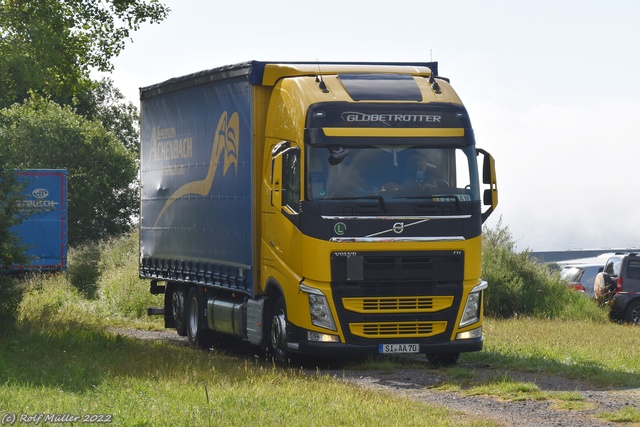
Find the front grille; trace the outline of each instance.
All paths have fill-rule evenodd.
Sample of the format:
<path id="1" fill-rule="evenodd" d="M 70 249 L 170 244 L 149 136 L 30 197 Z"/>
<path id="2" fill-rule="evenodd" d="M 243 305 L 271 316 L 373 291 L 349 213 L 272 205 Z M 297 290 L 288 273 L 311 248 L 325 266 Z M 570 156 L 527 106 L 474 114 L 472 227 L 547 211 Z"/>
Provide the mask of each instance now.
<path id="1" fill-rule="evenodd" d="M 410 296 L 406 297 L 384 297 L 374 298 L 370 297 L 364 298 L 351 297 L 342 299 L 343 305 L 346 310 L 358 313 L 404 313 L 435 312 L 444 310 L 452 306 L 454 300 L 453 296 Z"/>
<path id="2" fill-rule="evenodd" d="M 377 283 L 391 281 L 397 283 L 412 281 L 430 282 L 445 281 L 462 281 L 464 277 L 464 253 L 460 251 L 425 251 L 421 252 L 376 253 L 364 252 L 360 253 L 354 252 L 336 252 L 331 255 L 332 278 L 333 282 L 360 282 Z"/>
<path id="3" fill-rule="evenodd" d="M 424 338 L 440 334 L 446 331 L 447 325 L 447 321 L 436 321 L 434 322 L 392 322 L 370 323 L 353 323 L 349 324 L 350 330 L 353 335 L 365 338 Z"/>
<path id="4" fill-rule="evenodd" d="M 376 342 L 383 343 L 388 339 L 425 339 L 421 343 L 441 343 L 449 340 L 457 317 L 462 297 L 464 273 L 464 252 L 451 251 L 378 252 L 334 252 L 331 256 L 332 295 L 347 342 L 359 345 L 369 345 Z"/>

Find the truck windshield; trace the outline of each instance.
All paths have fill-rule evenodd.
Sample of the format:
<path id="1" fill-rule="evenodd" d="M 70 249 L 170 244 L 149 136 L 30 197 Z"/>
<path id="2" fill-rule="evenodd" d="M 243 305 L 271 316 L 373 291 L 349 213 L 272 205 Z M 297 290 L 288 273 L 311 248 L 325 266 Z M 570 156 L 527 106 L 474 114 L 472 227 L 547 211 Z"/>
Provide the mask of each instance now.
<path id="1" fill-rule="evenodd" d="M 380 146 L 353 146 L 347 147 L 307 146 L 306 200 L 319 200 L 381 197 L 385 199 L 402 198 L 430 199 L 435 202 L 444 201 L 480 201 L 475 151 L 472 146 L 456 148 L 426 148 L 422 146 L 404 145 Z"/>

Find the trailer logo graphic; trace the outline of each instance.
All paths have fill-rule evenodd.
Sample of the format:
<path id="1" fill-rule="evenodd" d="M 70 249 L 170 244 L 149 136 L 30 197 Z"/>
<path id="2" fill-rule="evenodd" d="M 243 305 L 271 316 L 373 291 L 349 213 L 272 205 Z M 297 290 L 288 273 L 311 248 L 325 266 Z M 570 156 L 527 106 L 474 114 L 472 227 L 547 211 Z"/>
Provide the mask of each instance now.
<path id="1" fill-rule="evenodd" d="M 154 226 L 157 226 L 161 218 L 169 207 L 179 198 L 191 194 L 206 196 L 211 190 L 220 158 L 224 155 L 224 161 L 223 175 L 225 175 L 231 166 L 235 166 L 235 172 L 238 172 L 239 121 L 238 113 L 234 112 L 229 119 L 227 111 L 225 111 L 220 118 L 214 135 L 214 139 L 208 172 L 204 179 L 187 183 L 182 186 L 171 195 L 163 207 L 155 222 Z"/>
<path id="2" fill-rule="evenodd" d="M 36 198 L 41 199 L 46 198 L 49 194 L 48 190 L 44 188 L 37 188 L 32 191 L 32 195 Z"/>

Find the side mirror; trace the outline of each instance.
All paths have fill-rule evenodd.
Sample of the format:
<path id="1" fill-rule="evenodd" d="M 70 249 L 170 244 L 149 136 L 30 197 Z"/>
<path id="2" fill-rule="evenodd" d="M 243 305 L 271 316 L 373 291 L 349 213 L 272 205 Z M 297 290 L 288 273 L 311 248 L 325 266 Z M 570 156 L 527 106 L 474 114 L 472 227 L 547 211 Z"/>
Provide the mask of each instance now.
<path id="1" fill-rule="evenodd" d="M 482 213 L 482 221 L 485 222 L 486 220 L 496 208 L 498 203 L 498 196 L 497 181 L 495 169 L 495 160 L 489 153 L 481 149 L 476 149 L 477 154 L 483 154 L 482 180 L 483 184 L 487 184 L 489 188 L 484 190 L 483 197 L 483 204 L 489 206 L 489 207 L 486 211 Z"/>

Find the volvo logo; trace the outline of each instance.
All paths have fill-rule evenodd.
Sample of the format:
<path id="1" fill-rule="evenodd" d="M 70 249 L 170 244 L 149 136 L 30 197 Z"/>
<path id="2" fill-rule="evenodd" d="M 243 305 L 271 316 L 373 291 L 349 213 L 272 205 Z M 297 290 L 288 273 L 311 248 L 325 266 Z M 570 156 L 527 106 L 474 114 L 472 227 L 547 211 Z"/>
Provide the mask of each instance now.
<path id="1" fill-rule="evenodd" d="M 404 228 L 404 224 L 402 222 L 398 222 L 393 225 L 392 230 L 397 234 L 399 234 L 403 232 Z"/>
<path id="2" fill-rule="evenodd" d="M 349 258 L 350 257 L 357 256 L 357 252 L 335 252 L 334 255 L 338 257 L 345 257 Z"/>

